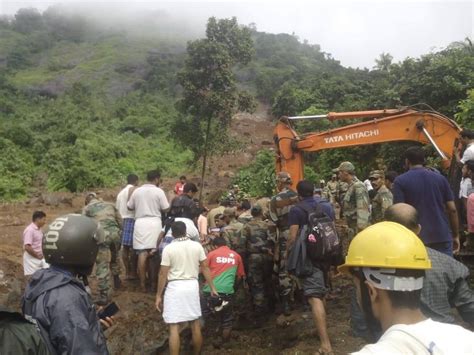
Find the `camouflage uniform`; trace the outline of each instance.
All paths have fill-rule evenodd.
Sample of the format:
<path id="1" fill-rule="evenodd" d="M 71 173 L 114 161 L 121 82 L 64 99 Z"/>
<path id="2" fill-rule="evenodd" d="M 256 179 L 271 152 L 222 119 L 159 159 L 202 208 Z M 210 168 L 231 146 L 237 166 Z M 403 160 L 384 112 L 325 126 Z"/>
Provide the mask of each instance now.
<path id="1" fill-rule="evenodd" d="M 245 224 L 252 220 L 253 217 L 252 216 L 250 212 L 250 210 L 249 210 L 242 213 L 238 216 L 237 220 L 243 224 Z"/>
<path id="2" fill-rule="evenodd" d="M 263 314 L 266 310 L 267 300 L 273 297 L 271 278 L 273 260 L 270 254 L 274 246 L 275 235 L 270 232 L 268 223 L 257 217 L 243 227 L 241 237 L 241 245 L 248 257 L 248 266 L 247 279 L 249 283 L 255 313 L 259 316 Z"/>
<path id="3" fill-rule="evenodd" d="M 326 187 L 330 190 L 329 191 L 331 197 L 330 201 L 333 205 L 336 201 L 336 199 L 338 187 L 338 181 L 336 180 L 337 181 L 329 180 Z"/>
<path id="4" fill-rule="evenodd" d="M 326 185 L 322 190 L 321 197 L 326 200 L 330 202 L 333 200 L 330 190 Z"/>
<path id="5" fill-rule="evenodd" d="M 111 285 L 110 270 L 113 276 L 118 276 L 120 273 L 120 267 L 119 254 L 121 243 L 120 233 L 122 220 L 120 214 L 112 203 L 105 202 L 94 198 L 89 203 L 83 210 L 83 215 L 93 218 L 97 221 L 104 232 L 105 238 L 104 243 L 99 244 L 99 248 L 96 260 L 96 276 L 98 280 L 99 299 L 98 304 L 105 304 L 111 301 Z"/>
<path id="6" fill-rule="evenodd" d="M 297 193 L 287 188 L 285 188 L 270 200 L 270 215 L 271 219 L 276 225 L 278 229 L 278 261 L 276 265 L 278 274 L 279 293 L 280 297 L 287 297 L 290 295 L 293 288 L 293 282 L 286 269 L 286 261 L 285 257 L 289 235 L 288 214 L 291 206 L 287 206 L 280 208 L 276 207 L 276 201 L 287 200 L 297 196 Z"/>
<path id="7" fill-rule="evenodd" d="M 346 194 L 348 190 L 349 186 L 346 182 L 341 182 L 338 182 L 338 189 L 337 191 L 338 203 L 342 204 L 343 201 Z"/>
<path id="8" fill-rule="evenodd" d="M 348 187 L 347 191 L 344 196 L 343 203 L 343 214 L 349 229 L 348 233 L 350 240 L 358 233 L 365 228 L 369 226 L 370 216 L 370 211 L 369 209 L 370 201 L 367 189 L 363 182 L 354 177 L 352 183 Z"/>
<path id="9" fill-rule="evenodd" d="M 378 189 L 377 193 L 372 200 L 372 223 L 377 223 L 383 221 L 385 211 L 393 204 L 393 196 L 389 189 L 384 185 L 383 185 Z"/>
<path id="10" fill-rule="evenodd" d="M 222 235 L 225 239 L 229 248 L 230 248 L 240 254 L 242 253 L 240 242 L 241 235 L 241 231 L 244 225 L 240 222 L 234 219 L 228 224 L 230 225 L 225 226 L 222 231 Z"/>

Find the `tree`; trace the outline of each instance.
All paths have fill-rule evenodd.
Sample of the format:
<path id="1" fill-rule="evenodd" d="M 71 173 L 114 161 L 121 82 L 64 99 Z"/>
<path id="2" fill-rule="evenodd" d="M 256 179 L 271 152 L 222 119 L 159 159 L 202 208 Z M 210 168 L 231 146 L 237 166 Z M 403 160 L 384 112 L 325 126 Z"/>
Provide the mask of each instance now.
<path id="1" fill-rule="evenodd" d="M 13 23 L 13 26 L 16 31 L 23 33 L 30 33 L 37 30 L 41 29 L 43 26 L 43 21 L 42 16 L 37 9 L 29 8 L 23 8 L 18 10 L 18 11 L 15 15 L 15 19 Z"/>
<path id="2" fill-rule="evenodd" d="M 175 126 L 175 131 L 185 145 L 192 150 L 196 159 L 203 157 L 202 178 L 203 183 L 206 164 L 207 154 L 215 152 L 218 144 L 226 141 L 228 135 L 227 131 L 233 115 L 238 111 L 253 111 L 255 107 L 255 102 L 249 94 L 237 88 L 235 77 L 232 69 L 237 64 L 246 65 L 251 59 L 253 52 L 253 43 L 251 37 L 251 31 L 246 27 L 239 27 L 236 18 L 218 20 L 213 17 L 208 20 L 206 32 L 206 38 L 193 41 L 188 43 L 187 51 L 188 55 L 183 69 L 178 75 L 178 82 L 183 86 L 183 97 L 178 103 L 178 107 L 185 116 Z M 200 198 L 203 194 L 201 186 Z"/>
<path id="3" fill-rule="evenodd" d="M 474 119 L 473 121 L 474 113 L 474 89 L 470 89 L 472 90 L 468 90 L 468 97 L 460 102 L 458 106 L 460 112 L 456 113 L 455 116 L 457 122 L 465 128 L 474 128 Z"/>
<path id="4" fill-rule="evenodd" d="M 391 54 L 382 52 L 384 53 L 382 53 L 380 54 L 378 59 L 375 59 L 376 65 L 374 68 L 378 70 L 383 71 L 389 72 L 390 71 L 390 67 L 392 64 L 393 57 Z"/>

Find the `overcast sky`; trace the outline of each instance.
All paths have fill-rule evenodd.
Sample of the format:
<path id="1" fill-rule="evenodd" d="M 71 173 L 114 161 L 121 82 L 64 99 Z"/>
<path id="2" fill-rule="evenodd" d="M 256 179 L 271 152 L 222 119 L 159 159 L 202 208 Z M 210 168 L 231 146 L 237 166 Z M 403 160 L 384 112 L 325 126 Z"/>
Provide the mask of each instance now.
<path id="1" fill-rule="evenodd" d="M 345 66 L 372 68 L 376 57 L 383 52 L 388 52 L 394 56 L 396 62 L 409 56 L 414 57 L 443 48 L 454 41 L 461 41 L 467 37 L 473 38 L 474 30 L 474 0 L 468 1 L 445 0 L 441 1 L 415 0 L 327 1 L 266 1 L 262 0 L 246 1 L 178 1 L 171 2 L 156 1 L 119 1 L 98 0 L 80 2 L 80 7 L 96 12 L 99 6 L 106 9 L 106 16 L 119 12 L 134 15 L 137 11 L 162 9 L 174 16 L 183 16 L 181 21 L 196 24 L 203 32 L 206 19 L 211 16 L 224 17 L 236 16 L 241 24 L 255 23 L 258 30 L 274 33 L 295 33 L 301 40 L 305 39 L 314 44 L 319 44 L 322 50 L 331 54 Z M 77 0 L 52 1 L 48 0 L 0 0 L 0 14 L 13 14 L 21 7 L 34 7 L 44 11 L 48 6 L 58 3 L 73 7 L 78 5 Z"/>

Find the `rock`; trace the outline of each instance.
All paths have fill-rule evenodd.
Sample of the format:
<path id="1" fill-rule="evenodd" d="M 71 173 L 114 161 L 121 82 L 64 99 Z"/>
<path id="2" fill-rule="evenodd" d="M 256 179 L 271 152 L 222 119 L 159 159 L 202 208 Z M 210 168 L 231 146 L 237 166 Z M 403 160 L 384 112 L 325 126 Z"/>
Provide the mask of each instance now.
<path id="1" fill-rule="evenodd" d="M 68 205 L 72 207 L 73 205 L 73 198 L 71 197 L 62 197 L 61 199 L 61 203 Z"/>
<path id="2" fill-rule="evenodd" d="M 27 204 L 35 206 L 38 206 L 44 203 L 42 196 L 38 196 L 40 197 L 34 197 L 32 198 L 28 201 L 25 203 Z"/>
<path id="3" fill-rule="evenodd" d="M 45 204 L 49 206 L 59 206 L 59 205 L 61 201 L 60 197 L 50 193 L 44 193 L 46 194 L 42 194 L 41 198 L 43 199 L 44 203 Z"/>
<path id="4" fill-rule="evenodd" d="M 235 176 L 236 175 L 233 172 L 229 171 L 222 170 L 224 171 L 219 171 L 218 174 L 219 177 L 223 177 L 234 178 Z"/>

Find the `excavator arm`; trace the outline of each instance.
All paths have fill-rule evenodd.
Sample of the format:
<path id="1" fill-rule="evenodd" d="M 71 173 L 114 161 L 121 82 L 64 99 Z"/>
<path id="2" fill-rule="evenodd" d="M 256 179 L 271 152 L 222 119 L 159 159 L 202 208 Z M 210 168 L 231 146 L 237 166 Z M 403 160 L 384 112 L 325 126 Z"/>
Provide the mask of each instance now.
<path id="1" fill-rule="evenodd" d="M 276 167 L 278 171 L 286 171 L 290 173 L 295 184 L 303 178 L 303 152 L 313 152 L 328 149 L 338 148 L 399 141 L 410 141 L 433 145 L 443 160 L 444 167 L 449 167 L 453 154 L 454 146 L 459 136 L 460 128 L 454 121 L 438 113 L 406 109 L 404 110 L 386 110 L 340 113 L 329 113 L 328 115 L 312 116 L 312 118 L 326 118 L 330 120 L 361 118 L 370 118 L 370 120 L 320 132 L 305 134 L 301 136 L 296 133 L 291 126 L 290 118 L 284 116 L 278 123 L 274 132 L 274 137 L 277 153 Z M 293 119 L 299 119 L 304 117 L 293 117 Z"/>

